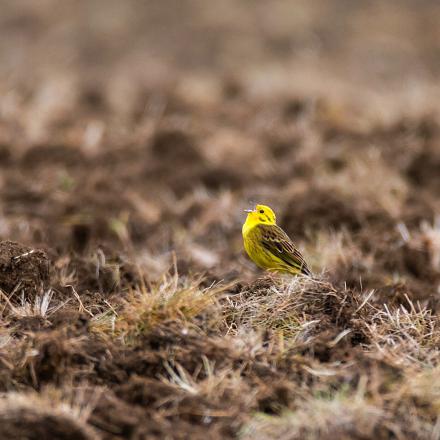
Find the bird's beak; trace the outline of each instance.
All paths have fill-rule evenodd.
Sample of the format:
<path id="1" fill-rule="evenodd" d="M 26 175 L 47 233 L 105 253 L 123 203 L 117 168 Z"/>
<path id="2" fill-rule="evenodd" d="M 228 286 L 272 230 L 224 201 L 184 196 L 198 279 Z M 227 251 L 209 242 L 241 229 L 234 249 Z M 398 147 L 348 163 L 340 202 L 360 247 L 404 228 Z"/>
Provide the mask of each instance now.
<path id="1" fill-rule="evenodd" d="M 251 213 L 255 211 L 256 210 L 245 209 L 244 212 L 249 213 Z"/>

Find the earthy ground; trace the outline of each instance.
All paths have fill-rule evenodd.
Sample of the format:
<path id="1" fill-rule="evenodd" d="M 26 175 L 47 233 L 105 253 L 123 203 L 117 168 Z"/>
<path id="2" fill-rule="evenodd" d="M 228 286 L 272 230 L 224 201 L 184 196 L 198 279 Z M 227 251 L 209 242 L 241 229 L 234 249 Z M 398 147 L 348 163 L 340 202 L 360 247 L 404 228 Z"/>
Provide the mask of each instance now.
<path id="1" fill-rule="evenodd" d="M 201 0 L 133 1 L 42 0 L 37 2 L 2 1 L 0 21 L 0 393 L 0 438 L 41 439 L 207 439 L 425 439 L 440 439 L 440 111 L 440 7 L 437 1 L 238 1 L 206 2 Z M 281 279 L 260 273 L 243 254 L 241 233 L 244 211 L 258 201 L 274 207 L 282 227 L 293 237 L 314 270 L 314 278 Z"/>

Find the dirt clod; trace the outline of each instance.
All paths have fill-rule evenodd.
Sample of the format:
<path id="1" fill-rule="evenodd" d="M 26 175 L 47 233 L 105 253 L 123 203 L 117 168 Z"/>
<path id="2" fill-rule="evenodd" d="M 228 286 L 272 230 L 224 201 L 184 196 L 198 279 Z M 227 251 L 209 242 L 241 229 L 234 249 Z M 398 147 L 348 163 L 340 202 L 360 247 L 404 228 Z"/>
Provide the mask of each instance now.
<path id="1" fill-rule="evenodd" d="M 49 402 L 41 402 L 38 398 L 32 397 L 26 397 L 18 395 L 13 395 L 7 399 L 3 398 L 0 402 L 0 437 L 6 439 L 22 439 L 35 440 L 45 438 L 51 438 L 63 440 L 97 440 L 99 437 L 87 424 L 77 419 L 67 412 L 63 413 L 55 408 L 51 408 Z"/>
<path id="2" fill-rule="evenodd" d="M 22 292 L 32 298 L 43 291 L 49 279 L 49 261 L 45 252 L 41 250 L 31 248 L 15 242 L 8 241 L 0 242 L 0 288 L 9 295 L 14 293 L 18 296 Z"/>

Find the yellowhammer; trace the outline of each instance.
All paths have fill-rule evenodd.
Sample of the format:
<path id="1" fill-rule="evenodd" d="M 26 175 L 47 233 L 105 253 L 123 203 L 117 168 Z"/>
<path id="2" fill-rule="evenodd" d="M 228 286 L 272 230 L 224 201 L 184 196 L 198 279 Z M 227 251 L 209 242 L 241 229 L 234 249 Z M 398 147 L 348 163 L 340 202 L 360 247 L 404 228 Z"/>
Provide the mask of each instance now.
<path id="1" fill-rule="evenodd" d="M 254 263 L 261 268 L 271 271 L 296 275 L 300 274 L 311 275 L 311 272 L 302 256 L 286 233 L 276 224 L 276 215 L 270 207 L 263 205 L 257 205 L 254 210 L 246 210 L 248 214 L 242 229 L 245 250 Z"/>

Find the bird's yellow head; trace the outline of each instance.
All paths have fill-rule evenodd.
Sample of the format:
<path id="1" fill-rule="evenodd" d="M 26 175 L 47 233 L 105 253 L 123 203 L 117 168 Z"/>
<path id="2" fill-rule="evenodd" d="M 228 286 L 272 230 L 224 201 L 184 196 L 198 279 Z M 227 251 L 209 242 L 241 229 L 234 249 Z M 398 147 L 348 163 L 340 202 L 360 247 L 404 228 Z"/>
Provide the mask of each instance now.
<path id="1" fill-rule="evenodd" d="M 265 205 L 258 205 L 252 210 L 244 211 L 248 213 L 246 221 L 243 228 L 250 229 L 259 224 L 272 225 L 276 225 L 276 216 L 273 210 L 269 207 Z"/>

